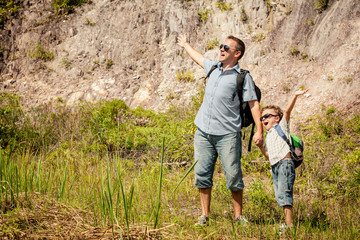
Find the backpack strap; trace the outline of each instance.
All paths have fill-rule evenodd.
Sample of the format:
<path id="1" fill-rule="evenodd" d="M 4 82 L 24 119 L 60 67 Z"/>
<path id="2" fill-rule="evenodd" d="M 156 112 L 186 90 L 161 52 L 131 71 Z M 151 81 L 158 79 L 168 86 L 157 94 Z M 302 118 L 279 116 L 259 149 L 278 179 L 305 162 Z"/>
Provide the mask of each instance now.
<path id="1" fill-rule="evenodd" d="M 254 131 L 255 125 L 253 122 L 252 127 L 252 128 L 250 136 L 248 148 L 248 152 L 252 151 L 251 150 L 252 139 L 254 135 Z"/>
<path id="2" fill-rule="evenodd" d="M 293 145 L 292 145 L 290 141 L 286 136 L 282 130 L 279 124 L 278 124 L 274 126 L 276 127 L 275 128 L 277 132 L 280 136 L 281 138 L 285 140 L 285 141 L 288 145 L 290 149 L 292 156 L 295 152 L 295 149 Z"/>
<path id="3" fill-rule="evenodd" d="M 243 103 L 242 98 L 242 93 L 243 85 L 245 78 L 246 74 L 250 72 L 247 70 L 241 69 L 239 74 L 237 76 L 237 85 L 236 92 L 233 93 L 233 94 L 232 98 L 233 102 L 236 95 L 237 94 L 238 94 L 239 100 L 241 104 Z"/>
<path id="4" fill-rule="evenodd" d="M 206 87 L 207 80 L 211 74 L 217 67 L 216 63 L 215 65 L 213 65 L 207 75 L 204 79 L 204 84 Z"/>
<path id="5" fill-rule="evenodd" d="M 241 69 L 239 74 L 237 76 L 236 83 L 237 81 L 236 92 L 233 93 L 232 100 L 234 101 L 236 95 L 237 93 L 240 103 L 240 113 L 242 121 L 243 121 L 244 117 L 244 113 L 242 110 L 243 100 L 242 95 L 243 85 L 245 78 L 246 74 L 250 72 L 247 70 Z M 254 135 L 254 131 L 255 125 L 253 122 L 250 135 L 248 147 L 248 150 L 250 153 L 251 149 L 252 139 Z M 245 132 L 243 137 L 244 139 L 245 137 Z"/>

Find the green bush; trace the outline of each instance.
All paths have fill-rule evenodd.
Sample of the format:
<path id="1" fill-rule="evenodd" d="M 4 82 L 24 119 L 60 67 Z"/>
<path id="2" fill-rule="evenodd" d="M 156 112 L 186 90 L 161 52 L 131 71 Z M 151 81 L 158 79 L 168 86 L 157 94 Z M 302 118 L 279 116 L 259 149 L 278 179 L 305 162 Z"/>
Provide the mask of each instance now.
<path id="1" fill-rule="evenodd" d="M 216 6 L 217 5 L 219 9 L 221 9 L 222 12 L 230 10 L 232 10 L 232 6 L 231 4 L 227 4 L 226 5 L 225 0 L 220 0 L 216 2 Z"/>
<path id="2" fill-rule="evenodd" d="M 314 5 L 316 10 L 320 13 L 324 11 L 324 9 L 325 11 L 328 5 L 329 1 L 330 0 L 315 0 L 317 1 L 313 2 L 313 6 Z"/>
<path id="3" fill-rule="evenodd" d="M 23 5 L 23 1 L 21 0 L 0 0 L 0 28 L 4 28 L 3 27 L 10 15 L 12 15 L 18 11 Z"/>
<path id="4" fill-rule="evenodd" d="M 216 38 L 213 40 L 208 41 L 206 45 L 207 45 L 207 50 L 209 50 L 214 49 L 217 45 L 218 47 L 219 42 L 217 38 Z"/>
<path id="5" fill-rule="evenodd" d="M 54 56 L 52 52 L 48 51 L 47 51 L 42 47 L 41 43 L 38 43 L 33 49 L 29 49 L 28 52 L 28 56 L 29 56 L 34 59 L 46 61 L 49 61 L 54 59 Z"/>
<path id="6" fill-rule="evenodd" d="M 15 141 L 19 141 L 21 137 L 19 136 L 18 129 L 18 124 L 22 119 L 24 115 L 23 111 L 20 105 L 20 100 L 19 96 L 14 95 L 10 93 L 2 92 L 0 94 L 0 146 L 5 149 L 10 144 Z"/>
<path id="7" fill-rule="evenodd" d="M 178 81 L 183 82 L 193 82 L 195 80 L 194 73 L 192 70 L 188 70 L 184 72 L 181 72 L 177 71 L 176 73 L 176 77 Z"/>
<path id="8" fill-rule="evenodd" d="M 208 9 L 203 9 L 198 11 L 199 21 L 203 23 L 205 23 L 207 20 L 209 16 L 210 10 Z"/>
<path id="9" fill-rule="evenodd" d="M 70 14 L 74 12 L 75 11 L 75 7 L 80 6 L 86 3 L 90 3 L 92 1 L 90 0 L 53 0 L 52 3 L 52 4 L 56 11 L 60 14 Z"/>

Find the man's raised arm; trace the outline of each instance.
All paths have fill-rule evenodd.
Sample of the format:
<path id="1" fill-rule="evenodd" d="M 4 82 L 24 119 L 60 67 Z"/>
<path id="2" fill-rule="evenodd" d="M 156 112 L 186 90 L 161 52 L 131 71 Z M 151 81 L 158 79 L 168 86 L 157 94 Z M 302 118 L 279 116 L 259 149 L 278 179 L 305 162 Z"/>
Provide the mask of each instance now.
<path id="1" fill-rule="evenodd" d="M 179 35 L 177 39 L 177 44 L 181 47 L 185 49 L 185 50 L 195 62 L 203 68 L 204 68 L 204 62 L 203 64 L 204 58 L 204 56 L 193 48 L 191 46 L 187 41 L 186 37 L 183 33 L 182 35 Z"/>

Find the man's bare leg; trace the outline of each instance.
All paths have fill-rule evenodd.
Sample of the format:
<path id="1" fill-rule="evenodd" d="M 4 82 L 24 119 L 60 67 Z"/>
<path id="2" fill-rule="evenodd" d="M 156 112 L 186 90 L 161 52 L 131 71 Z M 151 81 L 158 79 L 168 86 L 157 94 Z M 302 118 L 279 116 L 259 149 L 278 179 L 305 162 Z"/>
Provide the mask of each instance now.
<path id="1" fill-rule="evenodd" d="M 211 192 L 212 188 L 211 187 L 209 188 L 199 188 L 200 198 L 201 203 L 202 215 L 209 217 L 210 211 Z"/>
<path id="2" fill-rule="evenodd" d="M 236 220 L 240 215 L 242 215 L 243 196 L 243 190 L 238 190 L 240 191 L 232 191 L 232 197 L 234 211 L 235 217 Z"/>

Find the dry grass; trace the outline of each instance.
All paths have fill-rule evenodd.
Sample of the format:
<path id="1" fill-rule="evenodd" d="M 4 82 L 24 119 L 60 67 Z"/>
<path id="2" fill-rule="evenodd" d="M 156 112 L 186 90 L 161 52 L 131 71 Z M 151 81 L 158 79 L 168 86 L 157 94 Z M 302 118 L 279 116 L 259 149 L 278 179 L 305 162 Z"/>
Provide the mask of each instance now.
<path id="1" fill-rule="evenodd" d="M 91 225 L 93 213 L 67 206 L 50 197 L 41 195 L 37 193 L 33 193 L 27 201 L 24 197 L 20 197 L 16 203 L 7 202 L 3 203 L 1 207 L 3 212 L 0 216 L 0 239 L 6 240 L 9 239 L 120 239 L 120 235 L 117 226 L 109 226 L 101 227 Z M 122 234 L 124 239 L 163 239 L 159 232 L 166 235 L 166 227 L 154 230 L 148 230 L 146 226 L 131 226 L 128 236 L 125 230 Z M 175 224 L 167 226 L 170 227 Z"/>

